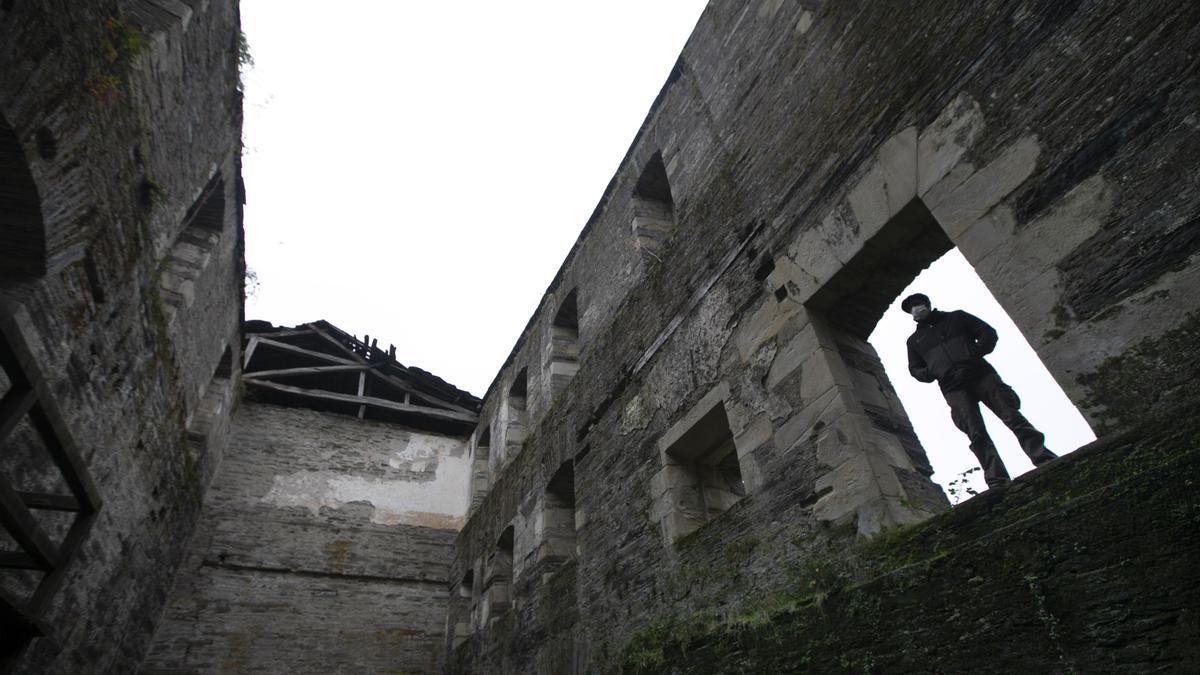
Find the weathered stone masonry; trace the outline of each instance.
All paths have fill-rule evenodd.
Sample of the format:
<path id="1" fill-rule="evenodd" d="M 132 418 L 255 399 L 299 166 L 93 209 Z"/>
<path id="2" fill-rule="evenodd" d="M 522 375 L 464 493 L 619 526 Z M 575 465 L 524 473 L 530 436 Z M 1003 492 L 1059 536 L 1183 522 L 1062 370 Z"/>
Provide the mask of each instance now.
<path id="1" fill-rule="evenodd" d="M 212 0 L 129 0 L 98 7 L 50 0 L 0 1 L 0 509 L 7 538 L 0 540 L 0 667 L 15 672 L 782 672 L 1044 671 L 1121 672 L 1186 668 L 1197 656 L 1197 449 L 1200 198 L 1195 179 L 1200 150 L 1200 7 L 1180 0 L 1141 3 L 1020 1 L 890 3 L 759 0 L 709 5 L 597 208 L 482 402 L 321 321 L 288 329 L 243 320 L 237 4 Z M 899 290 L 938 256 L 957 245 L 1102 437 L 1093 447 L 950 512 L 867 335 Z"/>
<path id="2" fill-rule="evenodd" d="M 0 2 L 0 158 L 4 180 L 0 198 L 0 328 L 44 409 L 58 421 L 68 444 L 77 447 L 82 475 L 94 482 L 98 508 L 78 546 L 63 538 L 61 513 L 42 506 L 5 508 L 29 513 L 63 554 L 50 572 L 2 569 L 4 605 L 26 616 L 4 612 L 3 659 L 13 672 L 133 672 L 141 660 L 196 521 L 203 491 L 222 453 L 238 375 L 243 270 L 240 168 L 241 97 L 238 87 L 238 16 L 234 2 L 84 2 Z M 2 443 L 3 480 L 15 491 L 71 495 L 28 415 Z M 0 392 L 15 392 L 11 374 L 0 380 Z M 3 551 L 20 555 L 13 539 L 3 540 Z M 29 620 L 44 630 L 41 638 L 30 635 Z"/>
<path id="3" fill-rule="evenodd" d="M 490 479 L 458 541 L 452 573 L 448 669 L 453 672 L 589 672 L 665 662 L 635 659 L 690 617 L 715 625 L 795 595 L 805 565 L 828 557 L 848 528 L 863 535 L 922 520 L 944 508 L 944 496 L 928 481 L 929 465 L 866 338 L 881 313 L 918 272 L 954 245 L 961 250 L 1092 424 L 1110 434 L 1149 422 L 1152 414 L 1194 401 L 1195 350 L 1173 335 L 1194 335 L 1197 306 L 1197 161 L 1196 7 L 1186 4 L 989 2 L 966 9 L 959 3 L 814 3 L 774 1 L 710 4 L 597 209 L 484 400 L 479 438 L 489 438 Z M 538 358 L 551 340 L 556 306 L 570 295 L 578 308 L 579 370 L 555 395 Z M 542 561 L 552 476 L 572 470 L 576 556 Z M 514 382 L 526 378 L 524 443 L 497 459 L 495 439 L 507 429 Z M 1179 663 L 1197 625 L 1191 619 L 1165 643 L 1161 664 Z M 1082 638 L 1071 647 L 1093 664 L 1107 648 L 1119 661 L 1127 649 Z M 860 668 L 847 662 L 810 664 L 817 671 Z M 1168 539 L 1180 556 L 1195 546 L 1193 539 Z M 1122 395 L 1121 376 L 1136 383 L 1142 397 Z M 728 669 L 757 669 L 753 659 L 726 663 Z M 1079 602 L 1104 605 L 1095 586 Z M 1162 616 L 1173 616 L 1190 601 L 1183 595 Z M 1175 439 L 1185 456 L 1195 444 Z"/>

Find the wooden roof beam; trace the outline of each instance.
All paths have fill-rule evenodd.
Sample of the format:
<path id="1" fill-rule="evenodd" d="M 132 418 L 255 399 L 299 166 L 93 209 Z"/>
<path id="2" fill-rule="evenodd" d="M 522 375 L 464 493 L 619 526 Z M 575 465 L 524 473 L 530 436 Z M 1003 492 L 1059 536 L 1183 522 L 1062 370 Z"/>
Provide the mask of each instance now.
<path id="1" fill-rule="evenodd" d="M 305 389 L 263 380 L 258 380 L 249 375 L 243 380 L 246 384 L 265 389 L 307 397 L 313 399 L 371 406 L 391 411 L 421 415 L 436 419 L 473 424 L 477 424 L 478 416 L 474 414 L 401 403 L 369 396 L 360 396 L 317 390 Z"/>
<path id="2" fill-rule="evenodd" d="M 308 375 L 316 375 L 335 372 L 351 372 L 368 370 L 370 366 L 363 364 L 347 364 L 343 365 L 320 366 L 280 369 L 245 372 L 243 376 L 257 378 L 280 377 L 292 377 Z"/>
<path id="3" fill-rule="evenodd" d="M 259 347 L 265 346 L 293 353 L 334 363 L 343 364 L 349 364 L 353 365 L 360 362 L 313 350 L 307 349 L 293 345 L 261 337 L 257 337 L 257 343 Z"/>

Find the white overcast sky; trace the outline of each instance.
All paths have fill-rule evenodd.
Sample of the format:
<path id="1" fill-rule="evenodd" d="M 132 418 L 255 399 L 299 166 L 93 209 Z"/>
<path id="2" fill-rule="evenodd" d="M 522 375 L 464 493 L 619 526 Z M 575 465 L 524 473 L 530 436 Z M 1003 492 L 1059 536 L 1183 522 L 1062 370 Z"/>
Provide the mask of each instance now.
<path id="1" fill-rule="evenodd" d="M 261 284 L 247 303 L 247 317 L 286 326 L 325 318 L 348 332 L 396 345 L 399 361 L 425 369 L 477 395 L 483 395 L 610 180 L 703 9 L 706 0 L 484 1 L 345 0 L 336 6 L 307 0 L 241 0 L 242 21 L 256 65 L 246 73 L 244 176 L 249 196 L 245 215 L 248 263 Z M 1047 434 L 1051 450 L 1071 450 L 1092 438 L 1090 431 L 960 255 L 953 253 L 916 281 L 942 308 L 965 308 L 996 326 L 1002 337 L 993 362 L 1021 395 L 1026 415 Z M 920 385 L 906 375 L 903 344 L 912 320 L 892 310 L 873 340 L 944 485 L 975 464 L 963 437 L 953 426 L 935 385 Z M 1014 474 L 1029 468 L 1010 433 L 992 433 Z"/>

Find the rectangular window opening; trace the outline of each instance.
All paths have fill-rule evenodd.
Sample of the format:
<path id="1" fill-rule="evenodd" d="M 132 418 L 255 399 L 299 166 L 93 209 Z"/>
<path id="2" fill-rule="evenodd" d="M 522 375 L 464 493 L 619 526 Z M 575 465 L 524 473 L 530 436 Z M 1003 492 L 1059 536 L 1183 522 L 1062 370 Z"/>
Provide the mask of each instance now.
<path id="1" fill-rule="evenodd" d="M 924 293 L 938 312 L 964 311 L 993 327 L 999 336 L 994 353 L 984 355 L 1003 381 L 1018 393 L 1020 413 L 1046 436 L 1045 446 L 1060 456 L 1094 439 L 1094 434 L 1017 327 L 921 200 L 916 198 L 898 212 L 806 303 L 829 327 L 834 349 L 850 380 L 844 384 L 867 415 L 904 489 L 906 504 L 929 512 L 945 507 L 944 490 L 954 504 L 985 489 L 983 475 L 966 434 L 958 430 L 939 384 L 918 382 L 909 371 L 907 340 L 918 324 L 899 304 L 912 293 Z M 1033 468 L 1032 462 L 1010 430 L 982 405 L 988 433 L 1013 478 Z M 972 362 L 972 372 L 982 372 L 978 363 Z M 1025 430 L 1026 444 L 1036 445 Z"/>
<path id="2" fill-rule="evenodd" d="M 698 416 L 695 410 L 665 435 L 660 447 L 663 466 L 651 482 L 655 493 L 655 510 L 660 513 L 664 536 L 671 543 L 728 510 L 747 494 L 738 455 L 723 401 L 701 401 L 699 407 L 712 406 Z"/>

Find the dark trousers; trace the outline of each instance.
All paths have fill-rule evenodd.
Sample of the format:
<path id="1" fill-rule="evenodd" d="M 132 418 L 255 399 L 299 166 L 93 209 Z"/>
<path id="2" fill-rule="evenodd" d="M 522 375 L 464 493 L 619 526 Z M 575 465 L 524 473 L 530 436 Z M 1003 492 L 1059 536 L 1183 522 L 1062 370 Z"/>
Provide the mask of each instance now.
<path id="1" fill-rule="evenodd" d="M 1002 381 L 995 372 L 987 372 L 969 381 L 961 387 L 942 393 L 950 407 L 953 421 L 957 428 L 968 436 L 971 449 L 981 464 L 987 484 L 991 487 L 1008 482 L 1009 476 L 985 427 L 979 404 L 983 402 L 1014 433 L 1024 451 L 1037 467 L 1056 458 L 1044 445 L 1044 435 L 1039 431 L 1019 412 L 1020 402 L 1014 390 Z"/>

